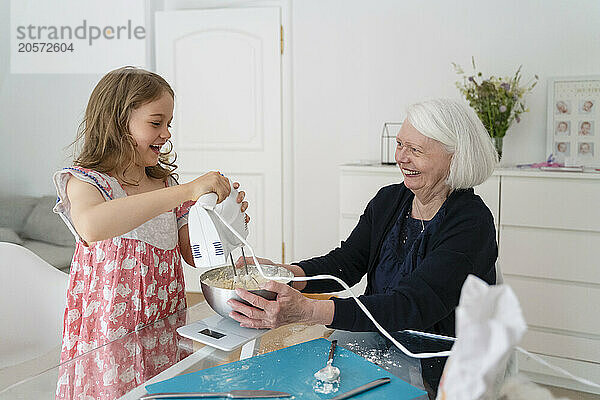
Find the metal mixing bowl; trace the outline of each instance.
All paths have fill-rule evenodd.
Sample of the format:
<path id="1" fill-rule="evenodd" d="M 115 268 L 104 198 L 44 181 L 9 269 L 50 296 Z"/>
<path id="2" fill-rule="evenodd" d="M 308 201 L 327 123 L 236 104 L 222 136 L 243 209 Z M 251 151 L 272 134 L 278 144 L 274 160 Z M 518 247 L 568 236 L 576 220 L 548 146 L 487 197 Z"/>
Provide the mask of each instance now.
<path id="1" fill-rule="evenodd" d="M 234 299 L 248 305 L 251 305 L 238 296 L 234 289 L 229 289 L 208 284 L 207 281 L 211 282 L 227 280 L 233 280 L 233 267 L 229 265 L 212 269 L 203 273 L 200 277 L 200 285 L 204 296 L 211 308 L 221 316 L 228 318 L 232 308 L 226 303 L 230 299 Z M 285 268 L 271 265 L 261 265 L 264 271 L 267 276 L 280 276 L 290 278 L 282 283 L 289 283 L 293 277 L 293 273 Z M 277 293 L 266 290 L 261 289 L 248 291 L 262 297 L 268 300 L 275 300 Z M 254 266 L 248 266 L 250 275 L 260 275 L 258 269 Z M 237 270 L 237 274 L 245 274 L 245 270 L 242 268 Z"/>

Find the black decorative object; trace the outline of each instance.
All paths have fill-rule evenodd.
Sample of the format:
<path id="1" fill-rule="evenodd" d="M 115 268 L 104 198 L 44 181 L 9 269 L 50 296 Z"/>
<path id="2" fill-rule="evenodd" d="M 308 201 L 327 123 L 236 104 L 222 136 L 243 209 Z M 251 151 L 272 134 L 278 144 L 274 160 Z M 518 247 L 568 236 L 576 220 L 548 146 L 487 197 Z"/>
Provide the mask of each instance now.
<path id="1" fill-rule="evenodd" d="M 381 165 L 392 165 L 396 164 L 395 157 L 395 152 L 397 143 L 396 140 L 396 136 L 402 124 L 401 122 L 385 122 L 383 128 L 381 136 Z"/>

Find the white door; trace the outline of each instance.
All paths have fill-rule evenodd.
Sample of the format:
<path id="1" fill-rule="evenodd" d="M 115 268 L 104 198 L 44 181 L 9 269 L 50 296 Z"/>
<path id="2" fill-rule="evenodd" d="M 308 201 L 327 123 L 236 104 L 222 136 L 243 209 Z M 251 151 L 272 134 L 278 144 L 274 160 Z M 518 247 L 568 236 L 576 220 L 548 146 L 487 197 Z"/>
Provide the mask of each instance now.
<path id="1" fill-rule="evenodd" d="M 281 261 L 282 251 L 282 157 L 280 8 L 259 8 L 167 11 L 156 13 L 156 69 L 172 86 L 175 92 L 175 109 L 172 140 L 178 156 L 177 163 L 181 182 L 186 182 L 210 170 L 219 170 L 230 178 L 240 182 L 250 204 L 248 212 L 251 217 L 249 241 L 258 255 Z M 198 290 L 198 272 L 185 265 L 187 290 Z"/>

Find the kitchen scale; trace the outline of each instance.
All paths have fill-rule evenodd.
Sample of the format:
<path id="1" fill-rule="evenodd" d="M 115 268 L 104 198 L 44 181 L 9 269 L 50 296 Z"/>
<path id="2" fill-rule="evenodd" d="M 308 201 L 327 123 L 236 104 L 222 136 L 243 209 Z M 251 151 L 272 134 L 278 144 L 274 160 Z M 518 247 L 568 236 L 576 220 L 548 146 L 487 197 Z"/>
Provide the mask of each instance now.
<path id="1" fill-rule="evenodd" d="M 232 228 L 245 239 L 248 235 L 248 229 L 245 219 L 245 213 L 241 212 L 237 199 L 238 191 L 232 187 L 230 194 L 223 202 L 217 204 L 217 194 L 211 193 L 201 196 L 196 203 L 190 209 L 188 216 L 188 228 L 192 253 L 196 267 L 210 269 L 228 264 L 228 257 L 233 250 L 243 245 L 242 241 L 232 232 Z M 258 329 L 244 328 L 236 321 L 218 314 L 176 329 L 180 335 L 218 349 L 229 352 L 242 346 L 242 358 L 252 357 L 256 346 L 258 338 L 268 331 L 267 329 Z"/>
<path id="2" fill-rule="evenodd" d="M 255 341 L 269 330 L 265 329 L 254 329 L 241 327 L 239 323 L 235 321 L 221 316 L 217 314 L 212 316 L 185 326 L 178 328 L 177 332 L 182 336 L 218 349 L 229 352 L 243 346 L 242 353 L 249 353 L 251 357 L 257 342 Z"/>

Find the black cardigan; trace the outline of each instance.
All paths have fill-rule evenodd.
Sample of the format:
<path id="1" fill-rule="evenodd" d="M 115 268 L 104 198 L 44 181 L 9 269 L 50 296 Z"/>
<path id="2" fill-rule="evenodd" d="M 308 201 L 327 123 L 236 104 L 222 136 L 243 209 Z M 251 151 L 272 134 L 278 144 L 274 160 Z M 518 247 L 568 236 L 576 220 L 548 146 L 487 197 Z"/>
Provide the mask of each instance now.
<path id="1" fill-rule="evenodd" d="M 468 274 L 474 274 L 490 284 L 494 284 L 496 279 L 495 264 L 497 257 L 497 245 L 493 216 L 481 199 L 470 189 L 453 191 L 423 232 L 416 240 L 406 259 L 410 274 L 401 280 L 390 294 L 373 294 L 372 282 L 383 240 L 400 213 L 407 212 L 415 195 L 401 183 L 382 188 L 367 206 L 357 225 L 346 241 L 326 255 L 297 263 L 304 271 L 306 275 L 329 274 L 337 276 L 351 286 L 358 282 L 367 273 L 367 289 L 360 299 L 382 326 L 391 331 L 410 329 L 426 331 L 451 336 L 455 336 L 455 320 L 454 311 L 459 302 L 460 290 Z M 353 331 L 376 331 L 375 327 L 352 298 L 342 299 L 334 298 L 335 310 L 331 328 Z M 342 290 L 341 286 L 332 280 L 324 281 L 307 281 L 304 292 L 328 292 Z"/>

